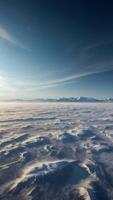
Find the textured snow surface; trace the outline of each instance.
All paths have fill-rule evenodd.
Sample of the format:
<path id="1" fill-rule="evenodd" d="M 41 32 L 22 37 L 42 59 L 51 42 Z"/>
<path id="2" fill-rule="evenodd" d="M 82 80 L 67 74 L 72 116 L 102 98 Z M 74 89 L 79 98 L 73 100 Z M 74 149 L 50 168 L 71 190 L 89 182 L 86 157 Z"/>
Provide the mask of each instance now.
<path id="1" fill-rule="evenodd" d="M 33 104 L 27 103 L 21 104 L 14 104 L 11 103 L 7 104 L 0 104 L 0 199 L 3 200 L 54 200 L 113 200 L 113 104 L 95 103 L 53 103 Z"/>

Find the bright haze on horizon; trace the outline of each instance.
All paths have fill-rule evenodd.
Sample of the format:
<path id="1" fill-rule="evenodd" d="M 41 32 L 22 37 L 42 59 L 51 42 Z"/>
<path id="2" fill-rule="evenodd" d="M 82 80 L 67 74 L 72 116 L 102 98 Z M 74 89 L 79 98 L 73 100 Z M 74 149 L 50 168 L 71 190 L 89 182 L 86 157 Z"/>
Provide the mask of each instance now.
<path id="1" fill-rule="evenodd" d="M 97 0 L 85 0 L 38 0 L 0 0 L 0 99 L 15 99 L 19 98 L 23 99 L 42 98 L 50 98 L 86 96 L 89 97 L 104 98 L 113 97 L 113 16 L 113 1 L 109 0 L 105 0 L 101 1 Z"/>

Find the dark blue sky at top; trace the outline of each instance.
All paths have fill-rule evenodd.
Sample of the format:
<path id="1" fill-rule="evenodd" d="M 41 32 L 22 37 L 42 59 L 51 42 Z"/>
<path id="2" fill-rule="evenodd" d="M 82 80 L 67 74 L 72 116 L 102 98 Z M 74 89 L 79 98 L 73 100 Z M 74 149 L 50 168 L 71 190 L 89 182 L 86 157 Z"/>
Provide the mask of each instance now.
<path id="1" fill-rule="evenodd" d="M 113 16 L 113 1 L 107 0 L 94 0 L 90 1 L 86 0 L 25 0 L 0 0 L 0 92 L 1 98 L 29 98 L 46 97 L 79 96 L 93 96 L 101 98 L 106 97 L 113 97 Z"/>

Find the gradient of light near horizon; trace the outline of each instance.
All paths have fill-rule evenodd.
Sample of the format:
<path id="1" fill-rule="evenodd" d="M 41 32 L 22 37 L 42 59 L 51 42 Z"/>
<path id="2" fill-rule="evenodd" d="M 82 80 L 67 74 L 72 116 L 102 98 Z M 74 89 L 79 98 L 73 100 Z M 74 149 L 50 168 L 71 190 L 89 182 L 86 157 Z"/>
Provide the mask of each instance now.
<path id="1" fill-rule="evenodd" d="M 20 98 L 24 99 L 45 98 L 73 97 L 82 96 L 105 98 L 113 97 L 113 11 L 113 1 L 107 0 L 100 1 L 78 0 L 37 0 L 6 0 L 8 1 L 1 0 L 0 3 L 0 99 L 16 99 Z"/>

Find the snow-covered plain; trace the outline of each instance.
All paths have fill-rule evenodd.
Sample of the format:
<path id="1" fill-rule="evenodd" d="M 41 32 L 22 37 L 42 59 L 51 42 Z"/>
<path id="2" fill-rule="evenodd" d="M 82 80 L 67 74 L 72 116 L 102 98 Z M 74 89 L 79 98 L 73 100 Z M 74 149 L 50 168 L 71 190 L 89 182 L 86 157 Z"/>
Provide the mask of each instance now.
<path id="1" fill-rule="evenodd" d="M 6 103 L 8 104 L 0 104 L 0 199 L 3 200 L 54 200 L 113 200 L 113 104 L 103 103 L 77 103 L 53 103 L 33 104 L 27 103 L 19 104 Z"/>

